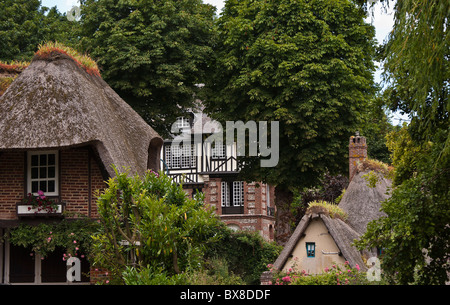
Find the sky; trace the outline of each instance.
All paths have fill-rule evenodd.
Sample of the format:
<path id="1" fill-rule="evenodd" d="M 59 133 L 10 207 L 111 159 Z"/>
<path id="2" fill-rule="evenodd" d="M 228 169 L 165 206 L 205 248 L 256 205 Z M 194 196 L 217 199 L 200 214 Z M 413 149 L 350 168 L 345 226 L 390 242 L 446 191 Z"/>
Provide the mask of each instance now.
<path id="1" fill-rule="evenodd" d="M 376 32 L 376 38 L 379 44 L 384 41 L 391 30 L 393 25 L 393 18 L 392 7 L 390 11 L 386 12 L 382 9 L 380 4 L 378 1 L 366 20 L 366 21 L 374 25 Z M 43 6 L 51 7 L 56 6 L 60 12 L 67 12 L 74 6 L 79 4 L 79 0 L 41 0 Z M 221 11 L 223 9 L 225 0 L 203 0 L 204 3 L 208 3 L 216 6 L 218 15 Z M 398 124 L 400 119 L 405 121 L 406 117 L 402 117 L 397 113 L 392 114 L 392 119 L 394 124 Z M 381 79 L 381 69 L 379 68 L 375 73 L 375 81 L 380 83 Z"/>

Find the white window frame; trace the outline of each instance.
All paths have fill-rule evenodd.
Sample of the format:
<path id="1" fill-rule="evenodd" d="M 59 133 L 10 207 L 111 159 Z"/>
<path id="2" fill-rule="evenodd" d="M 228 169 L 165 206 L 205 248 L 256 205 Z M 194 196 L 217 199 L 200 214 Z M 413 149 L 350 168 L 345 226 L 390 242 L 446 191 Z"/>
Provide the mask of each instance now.
<path id="1" fill-rule="evenodd" d="M 27 193 L 31 193 L 37 196 L 37 192 L 32 193 L 32 181 L 46 181 L 55 180 L 55 188 L 54 192 L 43 192 L 47 196 L 59 196 L 59 151 L 29 151 L 27 154 Z M 49 155 L 54 153 L 55 157 L 55 178 L 37 178 L 32 179 L 32 156 L 38 156 L 39 159 L 41 155 Z M 47 163 L 46 167 L 48 168 L 49 166 Z M 38 166 L 39 168 L 44 166 Z"/>
<path id="2" fill-rule="evenodd" d="M 226 159 L 227 153 L 226 154 L 227 146 L 225 143 L 216 141 L 215 143 L 214 141 L 214 147 L 212 143 L 211 146 L 211 158 L 214 159 Z"/>
<path id="3" fill-rule="evenodd" d="M 244 206 L 244 182 L 242 181 L 233 181 L 232 185 L 233 189 L 233 205 L 236 206 Z"/>
<path id="4" fill-rule="evenodd" d="M 230 205 L 230 190 L 227 182 L 222 181 L 221 184 L 221 199 L 222 197 L 221 206 L 224 207 L 229 207 Z"/>
<path id="5" fill-rule="evenodd" d="M 235 207 L 244 206 L 244 182 L 242 181 L 234 181 L 231 183 L 222 180 L 221 185 L 221 200 L 222 198 L 221 205 L 223 207 Z M 232 187 L 232 191 L 231 193 L 230 186 Z"/>
<path id="6" fill-rule="evenodd" d="M 191 126 L 190 119 L 185 117 L 178 117 L 176 120 L 176 127 L 179 129 L 183 129 L 190 128 Z"/>
<path id="7" fill-rule="evenodd" d="M 196 161 L 195 146 L 192 144 L 182 144 L 178 145 L 165 145 L 165 162 L 168 169 L 188 169 L 196 167 Z"/>

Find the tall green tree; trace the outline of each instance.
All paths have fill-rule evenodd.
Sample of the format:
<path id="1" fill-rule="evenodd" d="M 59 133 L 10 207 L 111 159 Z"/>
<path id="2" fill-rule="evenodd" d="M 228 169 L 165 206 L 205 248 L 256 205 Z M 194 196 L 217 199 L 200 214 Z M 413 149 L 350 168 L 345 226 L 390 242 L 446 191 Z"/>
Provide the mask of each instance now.
<path id="1" fill-rule="evenodd" d="M 360 247 L 377 247 L 385 249 L 381 267 L 389 279 L 400 283 L 443 284 L 449 280 L 450 268 L 449 260 L 450 252 L 449 238 L 450 234 L 450 164 L 449 75 L 449 40 L 450 2 L 443 0 L 420 1 L 416 0 L 405 0 L 394 3 L 395 23 L 386 46 L 384 66 L 388 88 L 385 92 L 390 109 L 402 111 L 410 116 L 411 124 L 389 137 L 388 145 L 392 151 L 393 164 L 395 168 L 394 188 L 391 198 L 381 206 L 388 215 L 370 224 L 367 232 L 361 240 Z"/>
<path id="2" fill-rule="evenodd" d="M 73 33 L 76 23 L 70 21 L 54 7 L 50 9 L 46 7 L 41 7 L 41 0 L 2 0 L 0 3 L 0 38 L 0 60 L 7 61 L 17 60 L 22 61 L 26 61 L 31 60 L 39 44 L 52 40 L 57 40 L 67 45 L 73 46 L 76 42 L 77 38 Z"/>
<path id="3" fill-rule="evenodd" d="M 168 0 L 164 1 L 150 0 L 86 0 L 82 5 L 81 33 L 83 49 L 96 59 L 102 70 L 102 76 L 121 97 L 126 101 L 153 127 L 162 135 L 168 136 L 171 125 L 177 117 L 186 114 L 187 109 L 195 107 L 195 94 L 199 89 L 198 84 L 202 83 L 207 76 L 209 58 L 212 56 L 213 22 L 215 7 L 203 4 L 201 0 Z"/>
<path id="4" fill-rule="evenodd" d="M 223 12 L 217 23 L 218 42 L 215 48 L 217 56 L 215 63 L 215 73 L 207 80 L 204 92 L 207 109 L 212 116 L 220 121 L 280 121 L 279 146 L 280 153 L 278 166 L 271 168 L 262 168 L 258 159 L 246 158 L 242 172 L 248 180 L 267 182 L 276 185 L 277 225 L 277 240 L 282 243 L 289 237 L 289 206 L 292 200 L 292 188 L 314 185 L 327 169 L 330 173 L 344 172 L 348 165 L 346 158 L 349 136 L 355 132 L 366 102 L 373 94 L 375 90 L 373 79 L 374 27 L 364 22 L 365 12 L 351 1 L 317 0 L 279 0 L 275 1 L 257 0 L 228 0 Z"/>

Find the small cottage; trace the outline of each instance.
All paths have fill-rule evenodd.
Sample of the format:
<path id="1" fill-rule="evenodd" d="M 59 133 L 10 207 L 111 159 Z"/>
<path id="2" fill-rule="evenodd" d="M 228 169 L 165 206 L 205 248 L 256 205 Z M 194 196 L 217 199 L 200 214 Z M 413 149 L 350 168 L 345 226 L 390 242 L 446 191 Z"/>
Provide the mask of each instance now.
<path id="1" fill-rule="evenodd" d="M 304 270 L 309 274 L 318 274 L 335 264 L 343 264 L 347 261 L 352 268 L 358 265 L 361 270 L 367 270 L 364 261 L 370 257 L 378 255 L 376 249 L 362 253 L 353 246 L 353 242 L 365 233 L 368 223 L 384 215 L 380 210 L 382 202 L 388 198 L 391 185 L 391 181 L 386 177 L 388 170 L 386 166 L 376 161 L 367 160 L 366 142 L 364 137 L 357 136 L 350 139 L 350 183 L 337 208 L 342 214 L 333 213 L 328 209 L 321 206 L 311 206 L 301 220 L 278 258 L 273 265 L 274 270 L 285 271 L 291 269 Z M 264 272 L 261 278 L 262 284 L 270 281 L 272 276 L 271 272 Z M 376 178 L 376 184 L 371 186 L 368 177 L 373 174 Z M 354 150 L 359 150 L 356 154 Z"/>
<path id="2" fill-rule="evenodd" d="M 104 181 L 114 176 L 113 164 L 121 171 L 125 166 L 132 173 L 143 173 L 148 169 L 158 170 L 162 138 L 124 101 L 101 78 L 94 62 L 87 66 L 85 57 L 77 57 L 72 50 L 50 43 L 39 50 L 28 67 L 17 76 L 0 98 L 0 186 L 0 236 L 7 235 L 9 229 L 25 223 L 53 222 L 63 218 L 66 212 L 96 219 L 97 215 L 95 192 L 105 187 Z M 45 272 L 56 272 L 45 267 L 40 259 L 30 256 L 29 250 L 9 244 L 8 239 L 0 245 L 0 283 L 32 283 L 37 284 L 54 281 Z M 43 194 L 57 203 L 56 210 L 38 210 L 24 204 L 23 199 L 29 194 Z M 59 256 L 51 268 L 67 268 Z M 64 276 L 61 281 L 66 281 Z"/>

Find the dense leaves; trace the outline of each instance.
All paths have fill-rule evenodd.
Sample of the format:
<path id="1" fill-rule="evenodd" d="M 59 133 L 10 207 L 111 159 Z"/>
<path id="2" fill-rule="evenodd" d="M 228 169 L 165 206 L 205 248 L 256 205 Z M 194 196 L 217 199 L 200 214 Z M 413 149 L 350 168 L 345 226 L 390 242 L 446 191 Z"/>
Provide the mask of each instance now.
<path id="1" fill-rule="evenodd" d="M 0 60 L 6 61 L 17 60 L 30 60 L 41 43 L 51 40 L 57 40 L 69 45 L 76 43 L 76 37 L 73 33 L 77 23 L 68 21 L 65 15 L 61 14 L 55 7 L 50 9 L 42 6 L 40 0 L 2 0 L 0 3 L 0 38 Z"/>
<path id="2" fill-rule="evenodd" d="M 162 135 L 168 136 L 172 123 L 189 109 L 194 107 L 195 95 L 199 88 L 198 84 L 202 83 L 207 75 L 208 59 L 213 55 L 211 49 L 213 34 L 212 28 L 214 13 L 214 7 L 204 4 L 199 0 L 172 0 L 168 1 L 144 0 L 111 1 L 107 0 L 87 0 L 81 7 L 83 16 L 81 36 L 83 49 L 96 59 L 102 70 L 102 76 L 119 95 L 123 98 L 153 127 Z"/>
<path id="3" fill-rule="evenodd" d="M 103 191 L 98 198 L 98 212 L 101 218 L 102 232 L 94 236 L 93 246 L 94 264 L 107 268 L 119 278 L 127 266 L 142 268 L 149 266 L 157 269 L 161 268 L 169 274 L 177 274 L 189 268 L 200 264 L 205 245 L 215 240 L 215 232 L 220 223 L 214 212 L 205 207 L 201 198 L 189 199 L 181 186 L 173 183 L 170 177 L 149 171 L 142 177 L 137 176 L 129 177 L 127 173 L 120 173 L 116 171 L 116 177 L 111 179 L 107 182 L 108 188 Z"/>
<path id="4" fill-rule="evenodd" d="M 219 42 L 217 48 L 216 72 L 206 84 L 208 109 L 213 116 L 222 120 L 280 121 L 280 162 L 276 168 L 258 169 L 259 162 L 246 163 L 245 171 L 255 178 L 282 186 L 304 186 L 314 184 L 327 167 L 331 171 L 344 168 L 346 143 L 349 135 L 353 133 L 366 99 L 373 91 L 373 27 L 363 22 L 364 12 L 349 1 L 336 2 L 332 1 L 235 1 L 227 1 L 223 14 L 218 21 Z"/>
<path id="5" fill-rule="evenodd" d="M 407 0 L 395 2 L 395 24 L 386 47 L 384 66 L 389 86 L 385 93 L 388 103 L 392 110 L 399 110 L 411 116 L 411 124 L 388 137 L 388 146 L 392 153 L 392 158 L 395 169 L 394 183 L 396 187 L 393 191 L 390 199 L 383 204 L 383 209 L 388 216 L 369 224 L 367 232 L 360 243 L 360 247 L 377 247 L 383 249 L 382 267 L 391 282 L 431 284 L 442 284 L 449 280 L 450 268 L 449 262 L 450 250 L 448 242 L 450 217 L 450 192 L 449 188 L 450 174 L 450 123 L 449 116 L 450 104 L 448 100 L 449 90 L 449 67 L 448 63 L 449 45 L 448 33 L 450 5 L 448 1 L 441 0 L 428 1 Z"/>
<path id="6" fill-rule="evenodd" d="M 216 51 L 215 73 L 207 80 L 204 92 L 207 109 L 212 116 L 220 121 L 280 121 L 279 146 L 280 156 L 278 166 L 271 168 L 262 168 L 258 159 L 246 158 L 242 160 L 243 167 L 241 173 L 249 180 L 267 182 L 277 186 L 277 225 L 289 223 L 283 215 L 292 199 L 291 189 L 315 185 L 326 170 L 332 173 L 345 172 L 348 164 L 346 158 L 348 138 L 354 133 L 367 100 L 374 92 L 373 74 L 374 28 L 364 22 L 365 12 L 350 1 L 329 1 L 325 0 L 303 1 L 269 1 L 231 0 L 226 3 L 223 13 L 217 22 L 218 40 Z M 277 227 L 277 234 L 289 234 L 283 228 Z"/>

